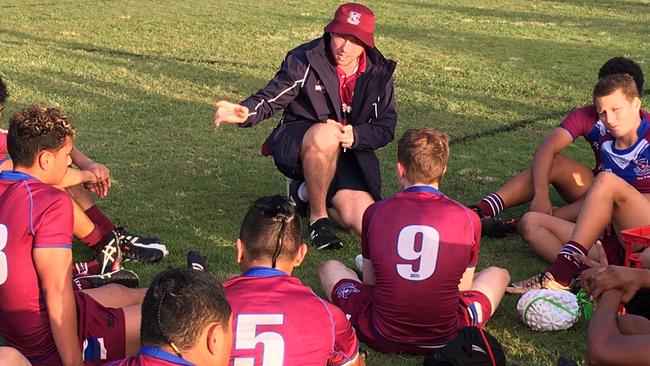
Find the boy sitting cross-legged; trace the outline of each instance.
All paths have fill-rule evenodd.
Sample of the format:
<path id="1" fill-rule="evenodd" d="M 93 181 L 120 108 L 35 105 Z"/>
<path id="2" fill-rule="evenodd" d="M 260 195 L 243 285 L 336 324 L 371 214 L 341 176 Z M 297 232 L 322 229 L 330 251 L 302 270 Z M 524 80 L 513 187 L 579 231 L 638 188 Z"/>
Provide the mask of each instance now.
<path id="1" fill-rule="evenodd" d="M 378 351 L 426 354 L 454 339 L 460 327 L 473 324 L 485 324 L 496 309 L 504 293 L 509 277 L 507 270 L 494 267 L 486 269 L 475 275 L 480 243 L 481 227 L 477 213 L 445 196 L 438 188 L 446 169 L 449 153 L 448 136 L 431 128 L 407 130 L 398 142 L 398 160 L 396 172 L 403 191 L 370 206 L 364 213 L 362 231 L 363 283 L 355 273 L 340 262 L 332 260 L 320 264 L 319 275 L 323 288 L 328 297 L 348 315 L 360 339 Z"/>

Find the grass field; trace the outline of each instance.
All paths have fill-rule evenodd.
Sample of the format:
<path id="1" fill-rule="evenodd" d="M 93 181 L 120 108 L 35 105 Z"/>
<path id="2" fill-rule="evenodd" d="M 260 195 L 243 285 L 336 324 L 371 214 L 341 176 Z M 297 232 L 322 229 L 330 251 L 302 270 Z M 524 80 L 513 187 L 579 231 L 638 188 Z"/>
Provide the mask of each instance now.
<path id="1" fill-rule="evenodd" d="M 145 286 L 156 273 L 168 267 L 183 265 L 187 249 L 197 248 L 208 256 L 212 271 L 221 275 L 236 272 L 233 244 L 246 207 L 258 196 L 284 192 L 284 180 L 270 160 L 259 155 L 259 146 L 275 124 L 276 118 L 250 130 L 225 125 L 216 131 L 212 125 L 213 104 L 216 99 L 240 100 L 264 85 L 275 72 L 288 49 L 320 35 L 339 2 L 310 0 L 211 0 L 159 1 L 95 0 L 0 0 L 0 74 L 12 92 L 1 126 L 6 126 L 7 116 L 28 103 L 58 104 L 71 116 L 79 130 L 77 145 L 92 158 L 108 165 L 115 183 L 107 199 L 99 204 L 116 222 L 132 230 L 162 237 L 172 254 L 158 265 L 126 264 L 139 273 Z M 459 201 L 473 203 L 529 164 L 536 145 L 571 109 L 588 103 L 599 66 L 610 57 L 621 55 L 633 58 L 649 73 L 648 25 L 650 4 L 648 0 L 588 1 L 391 0 L 367 2 L 377 15 L 376 43 L 385 55 L 399 62 L 396 73 L 398 121 L 397 135 L 411 127 L 433 126 L 452 135 L 452 154 L 442 190 Z M 507 296 L 487 328 L 505 345 L 510 365 L 553 365 L 560 354 L 567 354 L 584 364 L 586 323 L 567 331 L 548 334 L 530 332 L 516 316 L 516 297 Z M 509 269 L 516 280 L 536 273 L 544 266 L 518 237 L 483 241 L 479 266 L 499 265 Z M 320 292 L 315 272 L 319 261 L 335 257 L 350 264 L 359 249 L 358 238 L 345 234 L 346 248 L 337 252 L 312 252 L 296 274 Z M 398 190 L 393 174 L 395 143 L 379 151 L 386 195 Z M 421 358 L 372 353 L 368 365 L 421 365 Z M 592 166 L 589 147 L 583 142 L 569 148 L 568 154 Z M 507 213 L 515 216 L 525 212 L 523 207 Z M 78 259 L 90 255 L 81 249 Z"/>

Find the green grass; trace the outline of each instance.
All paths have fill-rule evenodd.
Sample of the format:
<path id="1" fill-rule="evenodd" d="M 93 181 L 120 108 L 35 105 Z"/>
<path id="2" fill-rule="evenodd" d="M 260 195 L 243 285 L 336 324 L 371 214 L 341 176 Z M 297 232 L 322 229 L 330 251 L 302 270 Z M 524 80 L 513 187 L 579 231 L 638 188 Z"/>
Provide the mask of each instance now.
<path id="1" fill-rule="evenodd" d="M 285 183 L 270 159 L 259 155 L 259 146 L 276 122 L 276 118 L 250 130 L 227 126 L 215 130 L 212 126 L 213 103 L 216 99 L 240 100 L 258 89 L 274 74 L 288 49 L 318 36 L 339 2 L 314 0 L 168 1 L 0 0 L 0 73 L 12 93 L 6 112 L 7 116 L 29 103 L 59 104 L 73 118 L 80 133 L 76 143 L 88 155 L 110 167 L 115 184 L 101 207 L 118 223 L 132 230 L 162 237 L 172 252 L 161 264 L 149 266 L 130 264 L 147 285 L 155 274 L 167 267 L 183 265 L 186 250 L 196 247 L 207 255 L 214 272 L 223 275 L 236 271 L 233 243 L 246 206 L 259 196 L 282 192 Z M 398 61 L 396 77 L 399 120 L 397 134 L 411 127 L 432 126 L 448 132 L 454 141 L 448 172 L 441 189 L 461 202 L 474 202 L 531 163 L 532 152 L 545 134 L 571 109 L 588 103 L 599 66 L 610 57 L 622 55 L 635 59 L 649 73 L 650 52 L 647 48 L 648 1 L 436 1 L 398 0 L 367 2 L 377 12 L 377 44 L 385 55 Z M 552 365 L 561 353 L 584 362 L 586 325 L 582 323 L 569 331 L 548 334 L 529 331 L 516 315 L 516 297 L 507 296 L 487 328 L 505 345 L 509 362 L 524 365 Z M 534 257 L 520 238 L 483 241 L 479 266 L 497 265 L 509 268 L 514 279 L 534 274 L 545 265 Z M 359 250 L 358 239 L 344 234 L 348 246 L 340 252 L 311 253 L 296 274 L 320 292 L 315 272 L 318 262 L 334 257 L 349 263 Z M 386 195 L 398 189 L 393 174 L 395 144 L 379 151 Z M 371 353 L 370 365 L 421 365 L 421 358 Z M 590 149 L 583 143 L 569 149 L 569 154 L 591 165 Z M 518 208 L 508 214 L 519 215 L 526 208 Z"/>

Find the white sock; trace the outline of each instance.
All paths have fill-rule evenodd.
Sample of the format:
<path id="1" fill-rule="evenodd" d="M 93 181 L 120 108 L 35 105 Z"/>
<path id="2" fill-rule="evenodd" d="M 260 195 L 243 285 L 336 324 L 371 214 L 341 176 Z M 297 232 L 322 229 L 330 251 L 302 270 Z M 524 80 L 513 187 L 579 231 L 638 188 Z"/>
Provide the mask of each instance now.
<path id="1" fill-rule="evenodd" d="M 298 189 L 298 198 L 305 202 L 308 202 L 309 200 L 305 182 L 302 182 Z"/>

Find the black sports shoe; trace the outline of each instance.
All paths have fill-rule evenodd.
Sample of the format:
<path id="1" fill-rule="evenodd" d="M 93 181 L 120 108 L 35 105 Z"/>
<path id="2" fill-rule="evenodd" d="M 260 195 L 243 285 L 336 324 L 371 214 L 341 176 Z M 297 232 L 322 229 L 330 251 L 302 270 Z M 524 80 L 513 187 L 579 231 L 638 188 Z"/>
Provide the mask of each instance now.
<path id="1" fill-rule="evenodd" d="M 326 249 L 340 249 L 343 245 L 340 239 L 333 233 L 329 224 L 328 218 L 322 218 L 317 220 L 313 223 L 309 225 L 309 233 L 311 244 L 319 250 Z"/>
<path id="2" fill-rule="evenodd" d="M 287 195 L 295 207 L 296 211 L 300 216 L 305 217 L 307 216 L 307 211 L 309 207 L 309 203 L 304 201 L 299 197 L 298 192 L 300 186 L 304 181 L 289 179 L 291 178 L 287 178 Z"/>
<path id="3" fill-rule="evenodd" d="M 206 259 L 197 251 L 191 250 L 187 254 L 187 267 L 192 269 L 206 272 L 208 271 L 208 267 Z"/>
<path id="4" fill-rule="evenodd" d="M 514 218 L 507 219 L 495 218 L 482 218 L 481 221 L 482 228 L 481 235 L 492 238 L 501 238 L 516 233 L 517 229 L 518 220 Z"/>
<path id="5" fill-rule="evenodd" d="M 94 275 L 81 276 L 74 278 L 74 281 L 78 281 L 82 280 L 87 281 L 92 285 L 92 288 L 97 288 L 109 284 L 119 284 L 128 287 L 133 288 L 137 288 L 139 283 L 139 278 L 135 272 L 128 270 L 124 269 L 120 269 L 109 273 Z"/>
<path id="6" fill-rule="evenodd" d="M 160 242 L 159 238 L 143 237 L 131 233 L 121 228 L 117 228 L 115 231 L 119 238 L 121 243 L 120 247 L 124 260 L 129 260 L 138 261 L 144 263 L 150 263 L 159 261 L 168 254 L 166 246 Z"/>
<path id="7" fill-rule="evenodd" d="M 116 232 L 111 232 L 110 240 L 98 248 L 96 259 L 99 263 L 100 267 L 100 274 L 104 274 L 113 272 L 119 270 L 121 267 L 122 253 L 120 247 L 120 238 Z"/>

